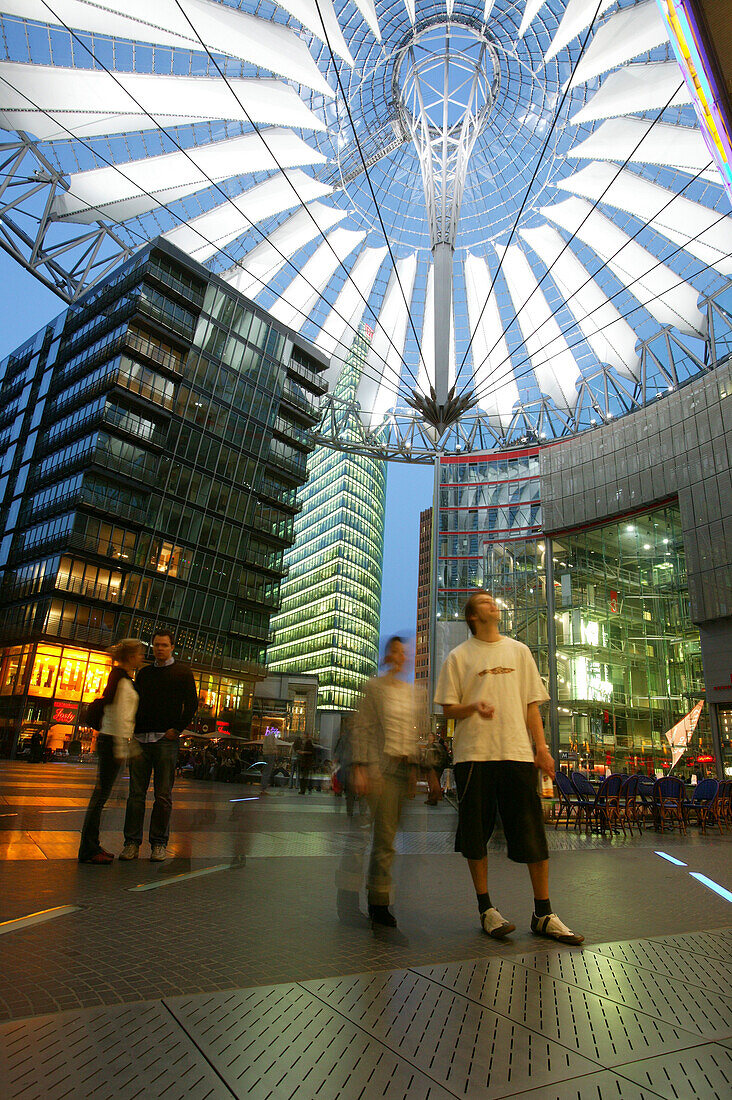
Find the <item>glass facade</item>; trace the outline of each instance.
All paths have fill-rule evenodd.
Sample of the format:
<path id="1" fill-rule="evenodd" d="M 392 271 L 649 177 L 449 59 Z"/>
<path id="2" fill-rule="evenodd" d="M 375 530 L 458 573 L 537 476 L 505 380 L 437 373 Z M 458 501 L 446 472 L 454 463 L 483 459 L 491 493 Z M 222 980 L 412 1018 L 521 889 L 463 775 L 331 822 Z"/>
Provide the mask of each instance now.
<path id="1" fill-rule="evenodd" d="M 440 460 L 437 566 L 436 649 L 439 667 L 447 652 L 468 635 L 461 613 L 471 589 L 482 587 L 492 593 L 503 610 L 501 630 L 529 646 L 552 697 L 550 719 L 554 748 L 564 769 L 658 772 L 671 767 L 671 750 L 665 735 L 705 695 L 699 631 L 689 618 L 689 599 L 679 506 L 675 501 L 613 523 L 590 526 L 548 539 L 542 529 L 539 447 L 519 452 Z M 708 716 L 704 707 L 694 736 L 675 768 L 715 772 Z"/>
<path id="2" fill-rule="evenodd" d="M 572 766 L 650 771 L 671 766 L 671 751 L 665 735 L 705 695 L 699 631 L 689 618 L 685 559 L 678 506 L 674 503 L 639 516 L 551 539 L 554 573 L 558 717 L 560 758 Z M 675 770 L 698 767 L 698 757 L 713 757 L 707 716 L 704 709 L 691 744 Z"/>
<path id="3" fill-rule="evenodd" d="M 297 497 L 302 510 L 295 520 L 295 544 L 284 557 L 289 573 L 282 586 L 282 608 L 272 621 L 272 640 L 267 654 L 271 670 L 319 676 L 319 710 L 344 711 L 355 709 L 363 683 L 377 672 L 382 570 L 386 477 L 385 463 L 369 456 L 358 456 L 318 447 L 309 464 L 309 480 Z M 355 397 L 368 345 L 366 331 L 355 340 L 334 396 L 346 407 Z M 348 427 L 344 425 L 344 442 L 348 443 Z"/>
<path id="4" fill-rule="evenodd" d="M 232 734 L 249 735 L 252 684 L 263 676 L 270 615 L 278 603 L 284 550 L 293 544 L 297 488 L 304 482 L 319 399 L 327 387 L 319 376 L 325 364 L 312 349 L 210 273 L 160 241 L 123 266 L 1 365 L 0 422 L 9 422 L 4 444 L 0 442 L 3 539 L 0 545 L 0 641 L 10 646 L 64 640 L 92 658 L 96 650 L 127 634 L 149 641 L 155 626 L 164 624 L 176 634 L 176 656 L 192 663 L 199 680 L 202 720 L 214 717 Z M 21 679 L 11 696 L 0 700 L 4 751 L 31 709 L 33 681 Z M 33 704 L 40 720 L 49 723 L 56 694 L 44 709 Z"/>

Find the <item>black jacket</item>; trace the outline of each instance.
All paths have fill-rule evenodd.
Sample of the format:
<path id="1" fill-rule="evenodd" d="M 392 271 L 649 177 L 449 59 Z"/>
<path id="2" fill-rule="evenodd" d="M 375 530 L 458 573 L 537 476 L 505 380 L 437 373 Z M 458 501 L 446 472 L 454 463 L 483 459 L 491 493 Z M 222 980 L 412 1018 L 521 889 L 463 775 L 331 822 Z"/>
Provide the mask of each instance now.
<path id="1" fill-rule="evenodd" d="M 198 710 L 198 696 L 194 678 L 190 667 L 176 661 L 172 665 L 159 667 L 152 665 L 146 666 L 137 673 L 135 685 L 140 698 L 135 725 L 135 734 L 165 731 L 172 728 L 180 732 L 188 727 Z"/>

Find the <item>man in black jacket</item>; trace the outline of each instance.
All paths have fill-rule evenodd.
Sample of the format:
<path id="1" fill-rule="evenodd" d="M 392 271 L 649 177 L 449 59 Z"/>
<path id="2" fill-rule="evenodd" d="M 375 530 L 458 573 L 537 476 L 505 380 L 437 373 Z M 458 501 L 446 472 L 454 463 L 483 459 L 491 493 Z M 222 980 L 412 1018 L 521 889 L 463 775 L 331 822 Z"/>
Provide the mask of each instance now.
<path id="1" fill-rule="evenodd" d="M 140 754 L 129 760 L 130 786 L 124 825 L 125 844 L 119 858 L 124 861 L 137 859 L 142 839 L 146 798 L 151 776 L 154 775 L 154 803 L 150 821 L 151 861 L 160 862 L 166 858 L 174 781 L 180 733 L 189 726 L 198 708 L 198 698 L 194 677 L 189 667 L 176 662 L 173 657 L 174 639 L 170 632 L 162 630 L 155 633 L 152 644 L 155 663 L 145 667 L 136 675 L 135 686 L 140 697 L 135 724 L 135 739 L 140 745 Z"/>

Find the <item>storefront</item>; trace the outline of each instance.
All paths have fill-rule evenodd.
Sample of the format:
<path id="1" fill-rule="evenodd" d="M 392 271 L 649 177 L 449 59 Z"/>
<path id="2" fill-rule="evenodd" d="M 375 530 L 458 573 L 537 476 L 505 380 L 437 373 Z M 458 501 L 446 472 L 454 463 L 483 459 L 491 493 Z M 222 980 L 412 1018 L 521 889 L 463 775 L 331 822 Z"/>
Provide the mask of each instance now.
<path id="1" fill-rule="evenodd" d="M 35 730 L 40 731 L 45 750 L 68 749 L 72 743 L 79 742 L 79 752 L 91 751 L 95 732 L 84 724 L 85 706 L 103 691 L 112 664 L 111 657 L 106 653 L 83 648 L 43 644 L 9 647 L 0 651 L 0 756 L 8 759 Z M 193 668 L 199 698 L 199 709 L 193 726 L 198 730 L 207 725 L 206 734 L 215 731 L 219 736 L 250 737 L 253 683 L 216 673 L 199 671 Z"/>

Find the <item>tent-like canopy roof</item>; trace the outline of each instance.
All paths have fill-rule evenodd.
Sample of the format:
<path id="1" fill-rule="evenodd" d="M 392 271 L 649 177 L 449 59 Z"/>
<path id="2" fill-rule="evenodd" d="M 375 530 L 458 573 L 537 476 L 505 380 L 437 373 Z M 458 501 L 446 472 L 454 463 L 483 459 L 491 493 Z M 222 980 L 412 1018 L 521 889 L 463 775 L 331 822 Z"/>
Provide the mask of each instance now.
<path id="1" fill-rule="evenodd" d="M 1 0 L 0 127 L 5 131 L 0 218 L 3 246 L 63 297 L 72 301 L 122 259 L 160 234 L 315 343 L 330 359 L 328 378 L 334 390 L 357 334 L 367 342 L 354 408 L 364 447 L 399 456 L 428 458 L 436 449 L 487 447 L 572 432 L 621 414 L 690 377 L 729 349 L 715 328 L 731 309 L 732 235 L 728 199 L 701 132 L 657 0 L 160 0 Z"/>

